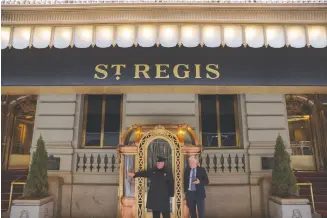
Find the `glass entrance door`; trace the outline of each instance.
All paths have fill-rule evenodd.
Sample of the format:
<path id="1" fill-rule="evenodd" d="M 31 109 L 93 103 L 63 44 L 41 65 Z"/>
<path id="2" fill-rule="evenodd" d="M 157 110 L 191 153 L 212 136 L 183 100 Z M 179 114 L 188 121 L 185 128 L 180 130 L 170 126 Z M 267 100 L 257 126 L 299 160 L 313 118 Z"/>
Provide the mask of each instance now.
<path id="1" fill-rule="evenodd" d="M 32 142 L 33 136 L 35 113 L 37 100 L 37 96 L 6 96 L 5 101 L 3 101 L 2 109 L 4 112 L 2 115 L 2 125 L 3 129 L 1 138 L 2 144 L 3 160 L 2 165 L 3 169 L 8 170 L 28 169 L 30 161 L 30 150 Z"/>

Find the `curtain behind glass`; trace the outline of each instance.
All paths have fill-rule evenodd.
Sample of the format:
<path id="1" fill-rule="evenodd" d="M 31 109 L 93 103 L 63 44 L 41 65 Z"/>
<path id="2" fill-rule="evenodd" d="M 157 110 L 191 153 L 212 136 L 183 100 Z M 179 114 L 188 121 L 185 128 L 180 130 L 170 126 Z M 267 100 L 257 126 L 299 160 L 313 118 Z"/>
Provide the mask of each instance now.
<path id="1" fill-rule="evenodd" d="M 127 176 L 127 173 L 130 172 L 134 172 L 135 170 L 134 165 L 135 167 L 135 156 L 133 155 L 126 155 L 124 158 L 124 197 L 134 197 L 135 191 L 135 181 L 134 179 Z"/>

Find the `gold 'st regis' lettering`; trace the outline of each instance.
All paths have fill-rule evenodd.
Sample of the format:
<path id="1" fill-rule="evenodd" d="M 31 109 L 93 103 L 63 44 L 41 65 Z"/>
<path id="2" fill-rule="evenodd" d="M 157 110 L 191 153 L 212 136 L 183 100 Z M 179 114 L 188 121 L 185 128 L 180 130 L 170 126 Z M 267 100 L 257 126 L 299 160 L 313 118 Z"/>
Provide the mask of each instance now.
<path id="1" fill-rule="evenodd" d="M 207 72 L 206 77 L 206 78 L 211 79 L 218 79 L 220 76 L 220 74 L 218 70 L 218 64 L 208 64 L 206 67 Z M 214 77 L 213 77 L 208 73 L 214 74 Z M 215 68 L 217 69 L 214 69 Z"/>
<path id="2" fill-rule="evenodd" d="M 140 79 L 140 73 L 142 73 L 144 77 L 144 78 L 148 79 L 151 77 L 148 75 L 149 69 L 150 71 L 150 66 L 146 64 L 136 64 L 134 65 L 135 67 L 135 74 L 134 78 L 136 79 Z M 145 68 L 141 70 L 140 67 L 141 67 Z"/>
<path id="3" fill-rule="evenodd" d="M 109 64 L 100 64 L 96 65 L 95 69 L 96 73 L 94 75 L 94 79 L 104 79 L 108 77 L 108 71 L 107 73 L 108 65 Z M 100 68 L 102 67 L 106 69 L 106 70 Z"/>
<path id="4" fill-rule="evenodd" d="M 212 80 L 218 79 L 220 76 L 219 68 L 218 64 L 209 64 L 205 65 L 201 64 L 176 64 L 172 65 L 168 64 L 134 64 L 134 68 L 128 68 L 126 64 L 99 64 L 95 66 L 94 79 L 102 80 L 108 78 L 110 73 L 116 76 L 116 80 L 119 80 L 121 75 L 125 73 L 129 75 L 134 74 L 134 79 L 167 79 L 171 78 L 182 79 L 200 79 L 204 78 Z"/>

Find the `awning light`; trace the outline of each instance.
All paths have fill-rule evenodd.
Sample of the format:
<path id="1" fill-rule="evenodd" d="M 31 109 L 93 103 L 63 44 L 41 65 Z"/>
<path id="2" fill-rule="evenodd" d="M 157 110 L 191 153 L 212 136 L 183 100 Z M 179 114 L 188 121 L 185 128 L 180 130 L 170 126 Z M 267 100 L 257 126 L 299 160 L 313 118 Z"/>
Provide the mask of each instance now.
<path id="1" fill-rule="evenodd" d="M 127 48 L 132 46 L 151 47 L 156 45 L 164 47 L 174 47 L 178 45 L 188 47 L 196 47 L 200 45 L 213 48 L 223 45 L 234 48 L 244 46 L 248 46 L 254 48 L 259 48 L 265 46 L 269 46 L 275 48 L 280 48 L 286 46 L 297 48 L 302 48 L 306 46 L 310 46 L 314 48 L 325 48 L 327 45 L 327 30 L 326 26 L 311 25 L 306 26 L 296 25 L 285 26 L 279 25 L 229 25 L 207 24 L 203 25 L 197 24 L 187 24 L 183 25 L 171 24 L 165 24 L 161 25 L 149 24 L 136 25 L 132 24 L 125 24 L 123 25 L 111 25 L 64 27 L 38 26 L 34 27 L 28 26 L 10 27 L 6 26 L 1 28 L 1 48 L 4 49 L 11 45 L 16 49 L 22 49 L 33 46 L 36 48 L 45 48 L 52 45 L 56 48 L 62 49 L 70 46 L 74 46 L 78 48 L 86 48 L 92 46 L 103 48 L 109 47 L 117 44 L 118 47 Z"/>

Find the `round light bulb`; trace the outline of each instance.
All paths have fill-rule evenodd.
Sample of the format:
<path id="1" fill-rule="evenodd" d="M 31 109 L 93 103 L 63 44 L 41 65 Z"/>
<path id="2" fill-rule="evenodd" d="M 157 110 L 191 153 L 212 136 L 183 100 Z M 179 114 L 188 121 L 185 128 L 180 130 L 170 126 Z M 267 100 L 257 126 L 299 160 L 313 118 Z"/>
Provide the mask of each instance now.
<path id="1" fill-rule="evenodd" d="M 208 27 L 206 28 L 205 28 L 204 32 L 204 36 L 209 38 L 213 38 L 214 36 L 214 28 L 212 27 Z"/>
<path id="2" fill-rule="evenodd" d="M 310 35 L 314 38 L 318 38 L 321 34 L 321 30 L 317 28 L 315 28 L 310 31 Z"/>
<path id="3" fill-rule="evenodd" d="M 164 30 L 164 34 L 166 38 L 172 38 L 173 34 L 173 30 L 169 27 Z"/>
<path id="4" fill-rule="evenodd" d="M 142 29 L 142 33 L 143 37 L 149 39 L 150 37 L 151 39 L 153 35 L 153 31 L 150 31 L 152 30 L 148 27 L 146 27 Z"/>
<path id="5" fill-rule="evenodd" d="M 87 30 L 83 30 L 81 35 L 83 35 L 81 36 L 85 39 L 87 39 L 91 37 L 91 32 Z"/>
<path id="6" fill-rule="evenodd" d="M 126 40 L 127 39 L 131 38 L 132 34 L 132 31 L 130 29 L 126 28 L 123 30 L 123 36 Z"/>
<path id="7" fill-rule="evenodd" d="M 267 33 L 267 37 L 268 39 L 272 39 L 276 38 L 276 31 L 273 29 L 268 29 L 266 33 Z"/>
<path id="8" fill-rule="evenodd" d="M 186 27 L 184 30 L 184 36 L 188 38 L 192 37 L 193 33 L 193 31 L 192 27 Z"/>
<path id="9" fill-rule="evenodd" d="M 51 32 L 49 31 L 43 31 L 42 36 L 44 36 L 42 37 L 46 39 L 50 38 L 51 34 Z"/>
<path id="10" fill-rule="evenodd" d="M 30 37 L 30 32 L 28 31 L 24 31 L 23 36 L 25 40 L 28 40 Z"/>
<path id="11" fill-rule="evenodd" d="M 226 28 L 225 33 L 226 36 L 229 37 L 234 37 L 235 33 L 234 29 L 232 28 Z"/>
<path id="12" fill-rule="evenodd" d="M 246 30 L 246 37 L 249 39 L 253 39 L 256 35 L 256 30 L 254 28 L 250 28 Z"/>
<path id="13" fill-rule="evenodd" d="M 67 31 L 64 31 L 62 34 L 63 37 L 67 39 L 68 38 L 72 35 Z"/>

